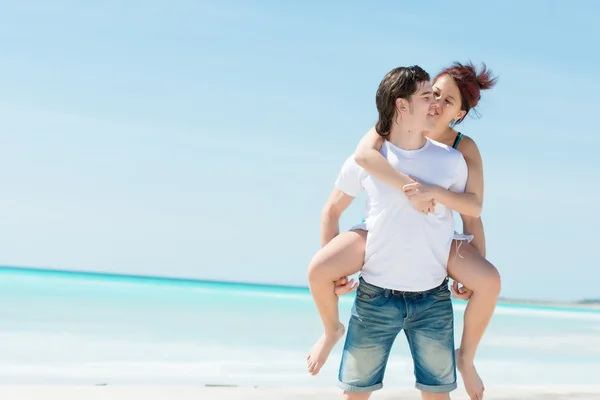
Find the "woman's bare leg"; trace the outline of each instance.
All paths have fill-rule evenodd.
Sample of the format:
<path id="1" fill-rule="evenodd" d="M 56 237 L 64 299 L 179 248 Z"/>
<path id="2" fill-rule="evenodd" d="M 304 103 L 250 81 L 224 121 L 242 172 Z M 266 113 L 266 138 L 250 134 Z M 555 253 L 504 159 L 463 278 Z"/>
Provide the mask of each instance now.
<path id="1" fill-rule="evenodd" d="M 481 339 L 492 317 L 501 289 L 501 283 L 500 276 L 496 268 L 484 258 L 480 254 L 470 243 L 453 241 L 448 264 L 448 272 L 451 278 L 461 283 L 473 292 L 466 307 L 464 315 L 464 327 L 460 347 L 457 351 L 457 367 L 463 378 L 465 388 L 471 399 L 483 399 L 484 386 L 474 366 L 474 358 Z"/>
<path id="2" fill-rule="evenodd" d="M 313 375 L 317 374 L 326 361 L 332 349 L 344 334 L 344 328 L 339 319 L 338 298 L 335 292 L 335 281 L 358 272 L 363 266 L 367 232 L 360 230 L 343 233 L 337 236 L 317 252 L 311 261 L 308 270 L 309 287 L 314 301 L 323 323 L 324 329 L 324 334 L 310 350 L 307 357 L 308 371 Z"/>

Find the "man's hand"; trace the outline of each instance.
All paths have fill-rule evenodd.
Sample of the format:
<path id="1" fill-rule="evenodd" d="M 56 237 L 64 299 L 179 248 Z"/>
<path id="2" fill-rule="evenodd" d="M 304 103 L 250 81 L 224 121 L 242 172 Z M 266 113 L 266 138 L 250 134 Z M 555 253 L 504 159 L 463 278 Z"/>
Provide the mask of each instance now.
<path id="1" fill-rule="evenodd" d="M 462 300 L 468 301 L 474 292 L 462 285 L 459 288 L 459 283 L 458 281 L 454 281 L 451 287 L 451 291 L 454 296 L 455 297 Z"/>
<path id="2" fill-rule="evenodd" d="M 347 277 L 343 277 L 336 281 L 335 282 L 335 293 L 338 297 L 353 292 L 357 287 L 359 282 L 355 282 L 354 279 L 350 279 L 350 281 Z"/>

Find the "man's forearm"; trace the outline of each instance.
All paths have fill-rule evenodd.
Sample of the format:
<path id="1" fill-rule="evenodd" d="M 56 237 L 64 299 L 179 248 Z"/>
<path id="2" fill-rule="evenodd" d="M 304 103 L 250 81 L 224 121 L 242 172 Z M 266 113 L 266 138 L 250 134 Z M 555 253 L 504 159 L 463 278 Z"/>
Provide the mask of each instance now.
<path id="1" fill-rule="evenodd" d="M 471 241 L 471 245 L 477 249 L 484 259 L 486 256 L 486 246 L 485 235 L 482 221 L 480 217 L 479 218 L 464 216 L 461 215 L 463 223 L 463 233 L 473 235 L 474 239 Z"/>
<path id="2" fill-rule="evenodd" d="M 321 247 L 323 247 L 331 241 L 335 237 L 339 234 L 339 220 L 340 216 L 330 211 L 324 210 L 321 215 L 320 228 L 320 237 Z"/>

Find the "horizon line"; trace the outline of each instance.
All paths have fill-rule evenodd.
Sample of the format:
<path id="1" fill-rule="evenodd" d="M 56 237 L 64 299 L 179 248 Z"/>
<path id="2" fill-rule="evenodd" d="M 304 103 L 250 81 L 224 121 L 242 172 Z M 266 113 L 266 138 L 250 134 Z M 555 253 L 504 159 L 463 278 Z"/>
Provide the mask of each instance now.
<path id="1" fill-rule="evenodd" d="M 191 278 L 168 276 L 118 273 L 69 269 L 64 269 L 48 267 L 36 267 L 24 266 L 4 265 L 0 264 L 0 271 L 23 271 L 43 273 L 49 274 L 76 275 L 93 277 L 116 278 L 120 278 L 153 281 L 162 281 L 176 283 L 214 283 L 216 284 L 223 283 L 242 286 L 247 285 L 274 288 L 303 289 L 309 289 L 308 286 L 287 285 L 268 283 L 250 282 Z"/>
<path id="2" fill-rule="evenodd" d="M 4 271 L 25 272 L 32 272 L 44 274 L 55 274 L 69 276 L 75 276 L 103 278 L 124 279 L 153 282 L 161 281 L 165 283 L 209 284 L 226 284 L 240 286 L 251 286 L 275 289 L 309 290 L 309 286 L 301 286 L 295 285 L 237 281 L 204 279 L 154 275 L 131 274 L 108 272 L 76 270 L 74 269 L 63 269 L 48 267 L 34 267 L 26 266 L 0 265 L 0 272 Z M 585 298 L 569 301 L 533 300 L 514 298 L 509 298 L 500 296 L 497 302 L 551 305 L 574 305 L 584 307 L 596 308 L 600 302 L 600 299 L 589 298 Z"/>

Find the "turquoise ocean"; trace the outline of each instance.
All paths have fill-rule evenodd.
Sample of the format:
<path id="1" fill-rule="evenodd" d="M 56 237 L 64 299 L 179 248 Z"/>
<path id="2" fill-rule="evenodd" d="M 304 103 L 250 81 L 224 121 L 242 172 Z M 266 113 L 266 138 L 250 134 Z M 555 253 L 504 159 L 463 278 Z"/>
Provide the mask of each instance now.
<path id="1" fill-rule="evenodd" d="M 196 385 L 215 384 L 249 386 L 307 386 L 326 387 L 335 385 L 342 343 L 337 346 L 324 369 L 317 377 L 308 376 L 305 367 L 305 354 L 322 330 L 307 288 L 113 275 L 0 267 L 0 384 L 37 384 Z M 600 385 L 600 310 L 571 307 L 555 307 L 508 303 L 500 303 L 477 356 L 477 367 L 488 385 L 535 386 Z M 400 334 L 389 362 L 384 385 L 388 387 L 413 387 L 412 364 L 404 336 Z M 465 302 L 455 300 L 456 340 L 460 338 Z M 347 321 L 354 297 L 348 294 L 340 302 L 343 321 Z"/>

